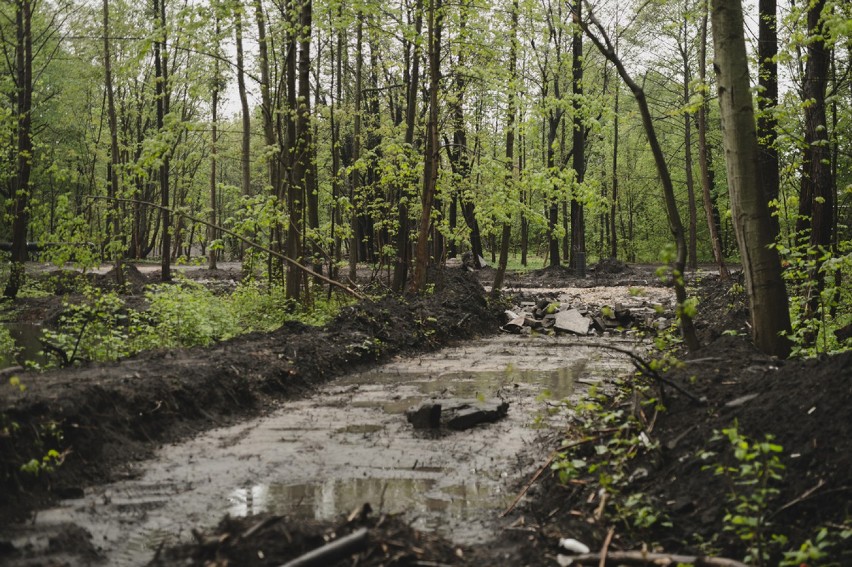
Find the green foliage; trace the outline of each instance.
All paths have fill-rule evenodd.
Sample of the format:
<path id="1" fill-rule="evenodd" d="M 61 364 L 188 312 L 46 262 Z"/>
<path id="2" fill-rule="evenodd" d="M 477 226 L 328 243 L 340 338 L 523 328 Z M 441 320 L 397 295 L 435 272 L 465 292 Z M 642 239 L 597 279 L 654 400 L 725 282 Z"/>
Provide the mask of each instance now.
<path id="1" fill-rule="evenodd" d="M 766 435 L 763 441 L 754 441 L 739 432 L 736 421 L 732 426 L 716 433 L 712 440 L 717 441 L 725 439 L 729 442 L 734 461 L 730 464 L 718 462 L 708 466 L 718 476 L 723 476 L 728 482 L 729 493 L 728 498 L 729 509 L 724 517 L 725 530 L 733 532 L 747 547 L 746 562 L 753 562 L 758 565 L 765 565 L 769 559 L 771 546 L 786 543 L 786 538 L 771 533 L 772 526 L 769 520 L 769 507 L 780 492 L 774 485 L 782 480 L 783 466 L 780 457 L 783 451 L 782 447 L 772 442 L 774 436 Z M 706 460 L 717 456 L 715 452 L 705 452 L 700 456 Z"/>
<path id="2" fill-rule="evenodd" d="M 640 492 L 627 490 L 632 474 L 642 474 L 638 471 L 632 471 L 634 459 L 645 451 L 657 448 L 644 431 L 636 416 L 626 414 L 622 409 L 610 409 L 604 396 L 592 392 L 588 398 L 573 408 L 567 409 L 573 413 L 580 425 L 580 442 L 565 442 L 567 449 L 557 454 L 551 467 L 558 475 L 561 482 L 566 483 L 580 479 L 591 479 L 608 500 L 609 509 L 613 510 L 616 519 L 636 528 L 648 528 L 656 524 L 671 525 L 665 513 L 654 504 L 650 497 Z M 594 454 L 585 456 L 580 453 L 592 441 Z"/>
<path id="3" fill-rule="evenodd" d="M 7 327 L 1 324 L 0 325 L 0 354 L 0 367 L 13 362 L 19 350 Z"/>
<path id="4" fill-rule="evenodd" d="M 200 284 L 180 278 L 173 284 L 156 285 L 144 293 L 149 307 L 143 310 L 130 309 L 118 293 L 87 287 L 83 292 L 84 302 L 66 305 L 57 330 L 44 332 L 46 342 L 55 347 L 50 349 L 62 365 L 81 360 L 108 361 L 128 356 L 144 350 L 204 346 L 248 332 L 274 330 L 287 320 L 299 320 L 307 324 L 320 325 L 330 320 L 342 305 L 337 301 L 318 301 L 309 310 L 299 311 L 285 297 L 285 290 L 279 286 L 266 287 L 252 280 L 241 283 L 231 295 L 219 296 Z"/>
<path id="5" fill-rule="evenodd" d="M 59 195 L 54 203 L 37 204 L 35 218 L 53 218 L 54 227 L 46 226 L 39 241 L 42 248 L 40 259 L 60 267 L 70 262 L 84 271 L 100 264 L 100 258 L 94 246 L 89 240 L 89 232 L 85 217 L 74 210 L 68 195 Z M 49 214 L 51 207 L 53 215 Z M 38 223 L 33 227 L 38 229 Z"/>
<path id="6" fill-rule="evenodd" d="M 835 334 L 836 330 L 852 323 L 852 287 L 847 284 L 852 276 L 852 242 L 841 242 L 839 254 L 835 255 L 825 251 L 816 251 L 805 246 L 790 248 L 779 246 L 779 251 L 786 266 L 785 277 L 791 299 L 792 338 L 794 345 L 792 356 L 816 356 L 820 354 L 835 354 L 852 349 L 852 340 L 840 341 Z M 820 278 L 813 277 L 817 270 Z M 820 288 L 819 279 L 823 282 Z"/>

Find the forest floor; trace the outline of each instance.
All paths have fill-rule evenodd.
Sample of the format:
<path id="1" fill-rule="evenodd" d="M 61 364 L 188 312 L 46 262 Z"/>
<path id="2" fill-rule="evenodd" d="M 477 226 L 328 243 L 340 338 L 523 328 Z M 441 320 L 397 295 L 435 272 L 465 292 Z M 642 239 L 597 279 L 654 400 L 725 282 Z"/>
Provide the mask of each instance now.
<path id="1" fill-rule="evenodd" d="M 433 533 L 418 531 L 397 516 L 363 513 L 318 523 L 270 515 L 223 519 L 215 530 L 197 534 L 197 542 L 158 551 L 156 565 L 279 565 L 333 539 L 368 528 L 355 559 L 346 554 L 339 565 L 559 565 L 559 538 L 574 538 L 612 558 L 631 550 L 744 558 L 749 547 L 724 517 L 736 504 L 728 495 L 739 490 L 741 503 L 759 491 L 750 490 L 748 473 L 715 474 L 716 465 L 738 468 L 743 462 L 730 456 L 728 440 L 718 440 L 716 433 L 735 424 L 738 432 L 760 442 L 769 433 L 784 451 L 778 454 L 778 478 L 768 482 L 748 516 L 762 518 L 750 541 L 767 541 L 783 533 L 788 543 L 764 545 L 771 564 L 778 564 L 781 551 L 798 548 L 810 538 L 813 554 L 825 553 L 823 564 L 852 565 L 850 493 L 852 485 L 852 353 L 815 360 L 780 361 L 757 353 L 744 336 L 748 310 L 732 282 L 705 273 L 694 286 L 701 301 L 697 323 L 704 348 L 693 354 L 677 353 L 682 360 L 651 388 L 666 410 L 643 404 L 629 383 L 604 404 L 607 412 L 637 415 L 646 448 L 630 446 L 622 483 L 602 489 L 591 469 L 604 470 L 616 460 L 592 443 L 580 443 L 574 456 L 590 465 L 564 485 L 547 463 L 563 437 L 582 437 L 590 432 L 581 415 L 575 421 L 577 431 L 544 432 L 536 447 L 541 474 L 518 505 L 500 521 L 499 535 L 486 545 L 461 546 Z M 460 269 L 438 273 L 434 294 L 404 301 L 389 298 L 350 307 L 323 330 L 290 323 L 274 333 L 246 335 L 206 349 L 146 353 L 118 363 L 55 371 L 40 375 L 17 373 L 26 391 L 8 385 L 12 372 L 1 371 L 0 404 L 0 563 L 22 565 L 98 564 L 97 543 L 81 527 L 53 535 L 45 548 L 22 547 L 10 534 L 57 498 L 79 498 L 92 487 L 134 475 L 135 466 L 164 445 L 270 412 L 282 399 L 309 398 L 320 385 L 344 373 L 368 368 L 399 355 L 428 351 L 497 332 L 506 305 L 488 303 L 479 282 Z M 561 268 L 509 276 L 507 286 L 524 289 L 526 297 L 547 296 L 549 288 L 659 285 L 652 266 L 628 266 L 607 274 L 601 269 L 580 280 Z M 57 317 L 62 297 L 20 300 L 13 308 L 16 321 L 51 321 Z M 63 462 L 55 471 L 35 477 L 20 472 L 20 464 L 43 457 L 50 448 L 59 450 Z M 626 509 L 629 495 L 641 495 L 642 508 L 657 521 L 636 522 Z M 240 277 L 233 267 L 214 274 L 195 269 L 190 277 L 227 283 Z M 157 276 L 134 271 L 135 293 Z M 487 269 L 477 275 L 486 286 L 491 275 Z M 94 276 L 96 281 L 108 285 L 106 276 Z"/>

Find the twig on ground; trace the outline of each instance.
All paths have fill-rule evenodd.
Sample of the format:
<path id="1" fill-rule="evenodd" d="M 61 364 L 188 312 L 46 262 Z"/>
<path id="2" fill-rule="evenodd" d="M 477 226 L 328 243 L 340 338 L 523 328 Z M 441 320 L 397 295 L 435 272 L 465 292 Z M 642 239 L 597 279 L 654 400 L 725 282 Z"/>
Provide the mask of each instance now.
<path id="1" fill-rule="evenodd" d="M 681 393 L 698 405 L 705 405 L 707 400 L 697 396 L 681 385 L 659 374 L 656 370 L 652 369 L 646 361 L 631 351 L 610 345 L 602 344 L 580 343 L 574 343 L 578 346 L 583 346 L 614 351 L 629 356 L 638 370 L 658 381 L 673 388 Z"/>
<path id="2" fill-rule="evenodd" d="M 689 564 L 698 567 L 749 567 L 745 564 L 732 559 L 717 557 L 692 556 L 661 553 L 653 553 L 641 551 L 615 551 L 609 553 L 603 558 L 604 564 L 620 564 L 639 565 L 672 566 L 682 564 Z M 570 557 L 575 565 L 591 565 L 596 564 L 601 565 L 602 553 L 591 553 Z"/>
<path id="3" fill-rule="evenodd" d="M 820 479 L 815 486 L 807 490 L 800 496 L 788 502 L 779 508 L 770 515 L 770 519 L 783 511 L 794 506 L 799 503 L 809 498 L 814 493 L 825 485 L 826 483 L 824 479 Z"/>
<path id="4" fill-rule="evenodd" d="M 512 503 L 505 511 L 501 513 L 499 517 L 504 517 L 511 513 L 523 497 L 538 479 L 550 466 L 556 457 L 561 451 L 578 446 L 582 444 L 590 442 L 596 439 L 596 437 L 587 437 L 562 447 L 556 450 L 552 451 L 545 463 L 540 467 L 530 480 L 518 494 Z"/>
<path id="5" fill-rule="evenodd" d="M 614 536 L 615 528 L 611 527 L 608 532 L 601 549 L 600 556 L 599 567 L 605 567 L 608 549 Z"/>
<path id="6" fill-rule="evenodd" d="M 328 543 L 280 566 L 281 567 L 317 567 L 331 565 L 341 559 L 349 556 L 362 550 L 366 547 L 368 540 L 368 532 L 367 528 L 361 528 L 350 534 Z"/>

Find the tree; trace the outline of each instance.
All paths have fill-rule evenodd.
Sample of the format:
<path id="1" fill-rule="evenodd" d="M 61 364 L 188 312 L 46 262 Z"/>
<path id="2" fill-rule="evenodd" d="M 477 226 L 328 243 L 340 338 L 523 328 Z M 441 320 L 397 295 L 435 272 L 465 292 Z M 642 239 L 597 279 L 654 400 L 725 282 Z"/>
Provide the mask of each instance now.
<path id="1" fill-rule="evenodd" d="M 572 82 L 573 134 L 572 138 L 573 166 L 575 173 L 575 187 L 584 182 L 586 168 L 585 147 L 585 127 L 581 112 L 581 99 L 583 95 L 583 55 L 582 28 L 580 24 L 582 17 L 582 0 L 574 0 L 572 8 L 573 28 L 572 67 Z M 581 277 L 585 276 L 586 257 L 584 207 L 575 190 L 571 200 L 571 255 L 569 265 Z"/>
<path id="2" fill-rule="evenodd" d="M 110 243 L 115 264 L 115 272 L 116 280 L 119 285 L 124 284 L 123 269 L 121 265 L 123 251 L 119 249 L 121 245 L 120 236 L 119 202 L 115 199 L 119 196 L 119 176 L 120 160 L 118 122 L 115 104 L 112 70 L 112 57 L 110 43 L 110 33 L 109 0 L 103 0 L 103 36 L 105 87 L 106 92 L 108 121 L 110 133 L 110 162 L 108 168 L 110 208 L 112 235 L 113 242 Z"/>
<path id="3" fill-rule="evenodd" d="M 692 351 L 697 350 L 699 346 L 687 300 L 684 278 L 684 271 L 687 251 L 684 230 L 676 204 L 672 179 L 659 142 L 644 91 L 641 86 L 632 79 L 621 60 L 616 54 L 611 42 L 605 31 L 591 12 L 589 18 L 596 29 L 598 36 L 590 32 L 589 24 L 580 22 L 584 30 L 598 49 L 616 68 L 621 78 L 632 92 L 639 107 L 645 132 L 654 158 L 656 169 L 662 185 L 669 227 L 676 243 L 676 254 L 672 264 L 672 275 L 680 320 L 681 333 L 688 348 Z"/>
<path id="4" fill-rule="evenodd" d="M 711 16 L 719 99 L 721 112 L 727 175 L 734 225 L 745 275 L 747 293 L 749 298 L 753 340 L 759 349 L 768 354 L 785 357 L 790 353 L 790 343 L 786 335 L 791 331 L 787 296 L 779 257 L 773 241 L 773 234 L 767 198 L 758 176 L 758 147 L 752 97 L 749 90 L 749 76 L 747 54 L 744 40 L 742 7 L 739 0 L 713 0 Z"/>
<path id="5" fill-rule="evenodd" d="M 32 0 L 15 0 L 15 31 L 16 35 L 14 68 L 16 89 L 15 101 L 17 122 L 15 132 L 17 140 L 15 165 L 13 223 L 12 228 L 11 273 L 3 294 L 7 297 L 15 298 L 24 280 L 24 263 L 27 258 L 27 235 L 30 216 L 29 206 L 30 190 L 30 181 L 33 159 L 32 121 L 33 77 L 33 61 Z"/>
<path id="6" fill-rule="evenodd" d="M 506 138 L 505 156 L 506 160 L 506 193 L 510 195 L 517 180 L 515 162 L 515 135 L 517 115 L 517 95 L 516 91 L 517 73 L 517 64 L 519 5 L 518 0 L 513 0 L 511 11 L 510 32 L 509 77 L 509 96 L 505 134 Z M 499 262 L 492 288 L 492 294 L 496 295 L 501 290 L 507 265 L 511 234 L 510 218 L 502 222 L 502 230 Z"/>
<path id="7" fill-rule="evenodd" d="M 722 278 L 727 278 L 729 274 L 724 258 L 721 239 L 717 227 L 715 209 L 712 198 L 713 180 L 711 167 L 710 148 L 707 139 L 708 90 L 706 76 L 706 54 L 709 2 L 702 2 L 701 27 L 699 43 L 699 61 L 700 102 L 697 112 L 698 146 L 698 156 L 701 175 L 703 206 L 710 236 L 712 250 Z"/>
<path id="8" fill-rule="evenodd" d="M 807 299 L 807 317 L 814 317 L 824 283 L 820 257 L 830 248 L 832 240 L 833 211 L 835 198 L 832 184 L 830 147 L 828 137 L 826 106 L 826 92 L 829 75 L 829 51 L 826 46 L 823 15 L 827 0 L 815 0 L 807 6 L 807 57 L 801 95 L 803 103 L 804 125 L 804 143 L 798 214 L 796 225 L 797 238 L 800 243 L 807 242 L 809 248 L 808 255 L 813 258 L 814 266 L 810 273 L 810 280 L 817 283 L 810 290 L 810 295 Z"/>
<path id="9" fill-rule="evenodd" d="M 165 118 L 170 112 L 168 49 L 167 37 L 165 0 L 153 0 L 153 5 L 155 29 L 154 52 L 156 91 L 156 127 L 159 134 L 164 134 Z M 161 256 L 161 281 L 167 282 L 171 280 L 171 261 L 170 196 L 170 149 L 165 149 L 160 157 L 159 178 L 161 197 L 162 237 Z"/>
<path id="10" fill-rule="evenodd" d="M 410 288 L 414 292 L 422 292 L 426 283 L 426 272 L 430 262 L 428 245 L 433 205 L 435 199 L 439 164 L 438 113 L 440 78 L 441 80 L 440 65 L 442 21 L 441 0 L 429 0 L 428 19 L 429 101 L 429 114 L 424 151 L 424 163 L 423 186 L 421 197 L 421 210 L 415 259 L 415 269 Z"/>

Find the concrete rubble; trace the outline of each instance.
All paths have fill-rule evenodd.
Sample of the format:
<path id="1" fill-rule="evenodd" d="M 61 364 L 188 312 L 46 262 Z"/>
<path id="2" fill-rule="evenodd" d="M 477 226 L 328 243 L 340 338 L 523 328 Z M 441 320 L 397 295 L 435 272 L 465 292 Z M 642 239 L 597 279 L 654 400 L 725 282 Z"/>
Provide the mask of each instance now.
<path id="1" fill-rule="evenodd" d="M 595 333 L 600 334 L 621 333 L 638 330 L 644 330 L 656 333 L 664 330 L 674 324 L 674 315 L 671 305 L 650 302 L 640 297 L 633 298 L 629 301 L 612 305 L 587 305 L 563 296 L 560 300 L 541 298 L 536 301 L 522 301 L 505 312 L 505 323 L 501 328 L 504 332 L 526 335 L 534 333 L 559 333 L 583 336 Z"/>
<path id="2" fill-rule="evenodd" d="M 432 400 L 410 408 L 406 412 L 406 417 L 415 429 L 448 429 L 458 431 L 466 430 L 483 423 L 491 423 L 499 420 L 507 415 L 509 406 L 508 402 L 501 400 L 473 400 L 445 399 L 443 400 Z"/>

